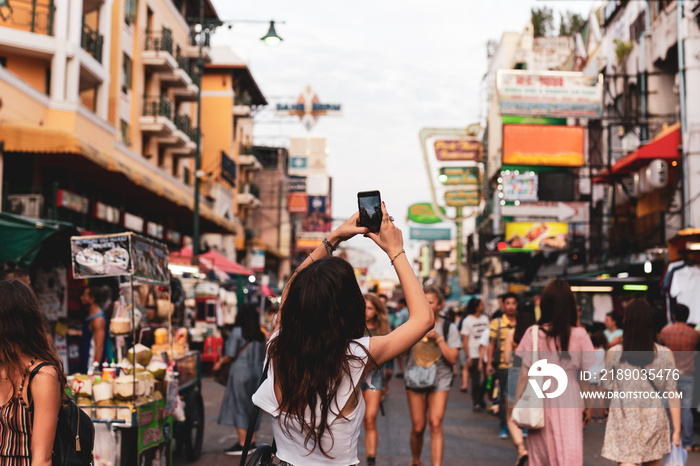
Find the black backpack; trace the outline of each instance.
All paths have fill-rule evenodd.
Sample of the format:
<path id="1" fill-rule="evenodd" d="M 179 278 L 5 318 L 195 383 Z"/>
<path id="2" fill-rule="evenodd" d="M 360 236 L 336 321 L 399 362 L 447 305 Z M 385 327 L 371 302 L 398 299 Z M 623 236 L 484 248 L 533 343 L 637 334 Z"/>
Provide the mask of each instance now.
<path id="1" fill-rule="evenodd" d="M 60 407 L 53 449 L 52 466 L 92 466 L 94 460 L 93 456 L 95 431 L 93 423 L 89 415 L 77 406 L 75 402 L 69 399 L 68 403 Z M 27 389 L 28 401 L 32 403 L 30 385 L 32 380 L 41 367 L 49 365 L 46 361 L 36 366 L 30 374 Z"/>

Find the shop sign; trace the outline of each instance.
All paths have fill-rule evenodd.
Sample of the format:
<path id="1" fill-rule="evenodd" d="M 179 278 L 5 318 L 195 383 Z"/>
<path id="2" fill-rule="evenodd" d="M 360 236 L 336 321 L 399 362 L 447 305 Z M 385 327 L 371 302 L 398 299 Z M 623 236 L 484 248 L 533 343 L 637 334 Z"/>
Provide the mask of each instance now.
<path id="1" fill-rule="evenodd" d="M 535 172 L 529 171 L 520 172 L 518 171 L 507 171 L 500 174 L 500 180 L 498 188 L 503 195 L 502 199 L 506 201 L 538 201 L 538 176 Z"/>
<path id="2" fill-rule="evenodd" d="M 105 276 L 113 276 L 128 275 L 131 267 L 131 234 L 123 234 L 70 237 L 73 274 L 73 278 L 87 278 Z"/>
<path id="3" fill-rule="evenodd" d="M 289 160 L 288 175 L 306 175 L 308 171 L 308 158 L 305 156 L 290 156 Z"/>
<path id="4" fill-rule="evenodd" d="M 288 202 L 288 209 L 290 213 L 306 213 L 308 208 L 308 199 L 306 193 L 289 193 Z"/>
<path id="5" fill-rule="evenodd" d="M 431 203 L 416 203 L 408 207 L 408 220 L 422 224 L 432 224 L 439 223 L 443 221 L 435 212 Z M 445 215 L 445 210 L 443 206 L 439 206 L 440 211 Z"/>
<path id="6" fill-rule="evenodd" d="M 280 103 L 276 105 L 276 114 L 283 116 L 298 116 L 304 127 L 309 131 L 313 127 L 320 116 L 327 115 L 340 115 L 342 108 L 341 104 L 330 104 L 322 103 L 314 90 L 308 85 L 305 90 L 300 94 L 295 103 Z"/>
<path id="7" fill-rule="evenodd" d="M 579 72 L 536 72 L 520 70 L 498 70 L 497 79 L 497 87 L 500 104 L 500 114 L 505 115 L 527 115 L 557 117 L 600 118 L 602 113 L 603 80 L 601 75 L 590 76 Z"/>
<path id="8" fill-rule="evenodd" d="M 479 185 L 480 181 L 480 174 L 479 167 L 474 166 L 472 167 L 442 167 L 439 171 L 439 181 L 445 185 L 471 185 L 475 187 Z"/>
<path id="9" fill-rule="evenodd" d="M 164 227 L 161 225 L 150 221 L 146 223 L 146 230 L 148 235 L 157 239 L 163 240 L 164 236 Z"/>
<path id="10" fill-rule="evenodd" d="M 71 192 L 58 188 L 57 193 L 56 206 L 84 214 L 88 214 L 89 210 L 89 199 Z"/>
<path id="11" fill-rule="evenodd" d="M 507 222 L 505 231 L 506 253 L 510 250 L 530 251 L 539 250 L 565 250 L 568 246 L 567 235 L 568 237 L 568 223 L 556 222 Z"/>
<path id="12" fill-rule="evenodd" d="M 302 220 L 302 231 L 307 232 L 327 232 L 331 231 L 331 219 L 329 213 L 329 205 L 327 196 L 308 196 L 308 209 L 307 213 Z"/>
<path id="13" fill-rule="evenodd" d="M 125 212 L 123 218 L 123 225 L 124 227 L 139 233 L 143 232 L 144 226 L 144 219 L 135 215 Z"/>
<path id="14" fill-rule="evenodd" d="M 474 190 L 454 190 L 445 192 L 444 198 L 446 206 L 457 207 L 475 207 L 479 205 L 480 201 L 480 196 L 478 191 Z"/>
<path id="15" fill-rule="evenodd" d="M 578 126 L 566 126 L 532 125 L 517 124 L 517 125 L 503 125 L 503 164 L 539 166 L 562 166 L 579 167 L 584 165 L 584 144 L 585 128 Z"/>
<path id="16" fill-rule="evenodd" d="M 138 435 L 138 453 L 141 454 L 152 447 L 168 443 L 172 437 L 173 420 L 172 413 L 165 409 L 165 399 L 160 399 L 155 401 L 138 406 L 137 411 Z"/>
<path id="17" fill-rule="evenodd" d="M 296 245 L 296 250 L 312 250 L 322 244 L 322 240 L 327 235 L 324 233 L 305 232 L 297 234 Z"/>
<path id="18" fill-rule="evenodd" d="M 427 241 L 450 240 L 451 238 L 451 229 L 447 228 L 421 228 L 411 227 L 409 236 L 411 240 L 423 240 Z"/>
<path id="19" fill-rule="evenodd" d="M 169 285 L 168 262 L 168 250 L 166 246 L 153 240 L 137 235 L 132 235 L 131 250 L 133 265 L 133 274 L 134 278 L 144 282 L 162 285 Z"/>
<path id="20" fill-rule="evenodd" d="M 288 189 L 290 193 L 306 193 L 306 177 L 298 176 L 289 176 L 289 182 Z"/>
<path id="21" fill-rule="evenodd" d="M 170 243 L 178 245 L 178 246 L 182 244 L 182 236 L 179 232 L 172 230 L 167 230 L 166 233 L 166 240 Z"/>
<path id="22" fill-rule="evenodd" d="M 115 224 L 119 224 L 121 215 L 120 211 L 117 207 L 110 206 L 98 201 L 96 201 L 94 205 L 94 216 L 98 219 L 110 223 Z"/>
<path id="23" fill-rule="evenodd" d="M 237 176 L 237 168 L 234 160 L 229 157 L 224 151 L 221 151 L 221 173 L 222 177 L 231 187 L 235 187 L 235 183 Z"/>
<path id="24" fill-rule="evenodd" d="M 256 248 L 251 251 L 251 256 L 249 264 L 251 270 L 255 272 L 264 272 L 265 266 L 265 250 L 261 248 Z"/>
<path id="25" fill-rule="evenodd" d="M 436 140 L 434 144 L 435 154 L 438 161 L 466 161 L 477 162 L 481 160 L 482 150 L 482 143 L 474 137 L 469 139 Z"/>

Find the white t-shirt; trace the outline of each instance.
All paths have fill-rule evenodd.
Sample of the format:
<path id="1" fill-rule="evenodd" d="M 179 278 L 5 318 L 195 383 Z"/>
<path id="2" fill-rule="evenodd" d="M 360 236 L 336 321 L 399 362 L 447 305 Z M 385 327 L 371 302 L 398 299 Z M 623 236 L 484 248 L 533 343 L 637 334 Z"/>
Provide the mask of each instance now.
<path id="1" fill-rule="evenodd" d="M 334 459 L 329 459 L 322 454 L 320 448 L 314 448 L 314 443 L 310 441 L 307 448 L 303 447 L 306 434 L 301 430 L 300 425 L 294 418 L 288 421 L 289 431 L 285 428 L 285 421 L 278 423 L 278 416 L 283 415 L 280 411 L 274 389 L 274 371 L 270 364 L 267 377 L 252 397 L 254 404 L 270 414 L 272 429 L 277 448 L 276 457 L 294 465 L 317 466 L 359 464 L 357 455 L 359 434 L 362 427 L 366 407 L 363 396 L 359 397 L 358 404 L 354 411 L 346 417 L 338 416 L 361 381 L 367 361 L 367 354 L 369 350 L 370 336 L 351 341 L 346 353 L 358 356 L 360 360 L 349 360 L 351 376 L 343 379 L 329 410 L 327 421 L 333 433 L 333 439 L 327 430 L 321 439 L 324 449 Z M 320 419 L 320 406 L 316 414 L 316 420 Z M 366 376 L 368 384 L 372 372 Z M 307 421 L 310 416 L 309 408 L 307 408 Z M 271 339 L 277 336 L 276 332 Z"/>
<path id="2" fill-rule="evenodd" d="M 466 316 L 462 324 L 461 334 L 468 336 L 468 356 L 471 360 L 479 357 L 479 348 L 480 344 L 479 341 L 484 331 L 488 329 L 489 325 L 489 319 L 485 314 L 481 314 L 478 318 L 473 315 Z"/>
<path id="3" fill-rule="evenodd" d="M 483 346 L 485 348 L 484 355 L 484 363 L 488 363 L 488 356 L 489 336 L 490 332 L 488 331 L 483 331 L 479 339 L 479 347 Z"/>
<path id="4" fill-rule="evenodd" d="M 677 303 L 684 304 L 689 308 L 690 312 L 687 322 L 696 324 L 700 324 L 700 268 L 695 266 L 688 266 L 677 270 L 673 274 L 669 293 L 671 297 L 676 298 Z"/>

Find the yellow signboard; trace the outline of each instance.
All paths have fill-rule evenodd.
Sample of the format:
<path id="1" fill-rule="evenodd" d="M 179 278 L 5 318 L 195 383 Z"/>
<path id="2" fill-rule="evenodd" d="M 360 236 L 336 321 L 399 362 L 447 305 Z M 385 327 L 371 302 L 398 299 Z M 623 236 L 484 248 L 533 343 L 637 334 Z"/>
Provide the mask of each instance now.
<path id="1" fill-rule="evenodd" d="M 562 250 L 567 248 L 568 224 L 560 222 L 510 222 L 506 224 L 505 239 L 508 249 L 531 250 Z"/>

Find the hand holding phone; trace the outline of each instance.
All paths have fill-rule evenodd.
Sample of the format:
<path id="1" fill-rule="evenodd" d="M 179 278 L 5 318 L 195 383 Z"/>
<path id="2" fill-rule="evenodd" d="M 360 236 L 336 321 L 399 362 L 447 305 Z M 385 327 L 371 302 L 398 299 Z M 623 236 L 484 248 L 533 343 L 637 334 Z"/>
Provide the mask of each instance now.
<path id="1" fill-rule="evenodd" d="M 359 192 L 358 195 L 359 225 L 368 228 L 371 233 L 379 233 L 383 217 L 382 212 L 380 191 L 367 191 L 365 192 Z"/>

